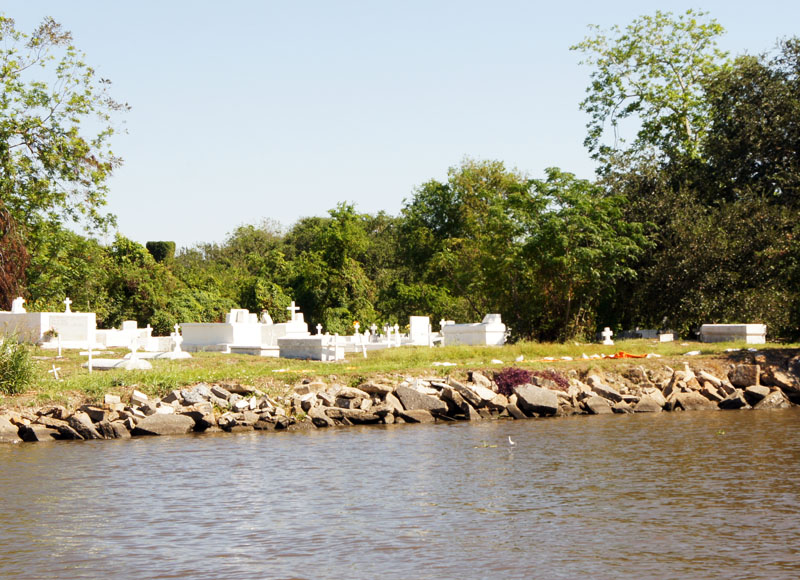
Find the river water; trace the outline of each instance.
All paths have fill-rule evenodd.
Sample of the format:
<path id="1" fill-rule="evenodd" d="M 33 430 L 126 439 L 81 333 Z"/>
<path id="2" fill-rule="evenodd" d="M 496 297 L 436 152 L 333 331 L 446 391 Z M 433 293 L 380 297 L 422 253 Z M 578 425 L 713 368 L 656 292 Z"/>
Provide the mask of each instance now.
<path id="1" fill-rule="evenodd" d="M 0 446 L 0 578 L 227 578 L 698 578 L 797 579 L 800 570 L 800 408 L 783 411 L 739 411 L 584 417 L 541 420 L 345 428 L 298 433 L 249 433 L 89 442 L 59 442 Z"/>

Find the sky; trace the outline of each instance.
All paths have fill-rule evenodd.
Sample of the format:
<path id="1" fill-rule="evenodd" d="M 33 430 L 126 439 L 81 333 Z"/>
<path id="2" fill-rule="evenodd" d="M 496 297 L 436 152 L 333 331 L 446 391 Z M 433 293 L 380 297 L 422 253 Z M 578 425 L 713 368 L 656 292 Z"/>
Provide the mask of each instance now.
<path id="1" fill-rule="evenodd" d="M 420 185 L 432 179 L 441 180 L 466 157 L 499 161 L 532 177 L 543 177 L 545 168 L 554 166 L 591 179 L 595 168 L 583 145 L 587 115 L 578 109 L 592 70 L 579 64 L 582 55 L 568 49 L 586 36 L 588 24 L 626 26 L 633 18 L 659 10 L 681 13 L 690 8 L 706 11 L 728 30 L 719 47 L 734 54 L 757 54 L 772 48 L 778 39 L 799 34 L 800 4 L 782 0 L 677 2 L 673 1 L 577 2 L 438 0 L 370 1 L 138 0 L 134 2 L 39 0 L 0 0 L 0 13 L 15 20 L 18 29 L 30 33 L 44 16 L 51 16 L 73 35 L 74 42 L 101 77 L 112 79 L 112 96 L 132 106 L 118 121 L 124 132 L 114 136 L 113 151 L 125 161 L 110 180 L 107 210 L 117 216 L 119 232 L 135 241 L 172 240 L 180 247 L 223 241 L 238 226 L 273 220 L 288 228 L 301 217 L 325 215 L 340 202 L 353 203 L 359 212 L 398 214 Z"/>

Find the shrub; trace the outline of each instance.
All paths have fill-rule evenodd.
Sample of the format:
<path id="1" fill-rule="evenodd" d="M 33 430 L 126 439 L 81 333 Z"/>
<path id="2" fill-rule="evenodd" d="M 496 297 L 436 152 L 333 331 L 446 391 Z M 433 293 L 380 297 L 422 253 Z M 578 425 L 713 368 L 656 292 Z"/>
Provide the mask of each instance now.
<path id="1" fill-rule="evenodd" d="M 22 393 L 32 382 L 34 375 L 34 365 L 29 352 L 25 345 L 19 343 L 16 337 L 8 336 L 0 339 L 0 393 L 11 395 Z"/>
<path id="2" fill-rule="evenodd" d="M 542 371 L 533 371 L 532 375 L 536 377 L 552 381 L 557 385 L 559 389 L 565 392 L 569 390 L 569 381 L 564 375 L 557 371 L 553 370 L 544 370 Z"/>
<path id="3" fill-rule="evenodd" d="M 513 392 L 513 387 L 531 382 L 532 374 L 530 371 L 517 367 L 508 367 L 494 373 L 494 380 L 500 393 L 509 397 Z"/>

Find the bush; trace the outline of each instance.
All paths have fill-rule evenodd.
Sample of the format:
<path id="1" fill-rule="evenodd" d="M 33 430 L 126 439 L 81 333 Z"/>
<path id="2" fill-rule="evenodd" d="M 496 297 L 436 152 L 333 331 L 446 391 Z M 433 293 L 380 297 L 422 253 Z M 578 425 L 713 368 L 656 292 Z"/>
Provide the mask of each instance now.
<path id="1" fill-rule="evenodd" d="M 24 392 L 33 380 L 34 374 L 34 364 L 26 346 L 19 343 L 15 336 L 0 338 L 0 394 L 13 395 Z"/>
<path id="2" fill-rule="evenodd" d="M 500 393 L 506 396 L 513 394 L 513 387 L 524 384 L 530 383 L 533 375 L 530 371 L 517 367 L 509 367 L 494 373 L 494 380 Z"/>
<path id="3" fill-rule="evenodd" d="M 500 393 L 509 396 L 513 393 L 513 387 L 520 385 L 535 382 L 535 378 L 538 378 L 554 382 L 558 389 L 566 392 L 569 387 L 569 381 L 564 375 L 555 370 L 530 371 L 517 367 L 509 367 L 494 373 L 494 380 Z"/>

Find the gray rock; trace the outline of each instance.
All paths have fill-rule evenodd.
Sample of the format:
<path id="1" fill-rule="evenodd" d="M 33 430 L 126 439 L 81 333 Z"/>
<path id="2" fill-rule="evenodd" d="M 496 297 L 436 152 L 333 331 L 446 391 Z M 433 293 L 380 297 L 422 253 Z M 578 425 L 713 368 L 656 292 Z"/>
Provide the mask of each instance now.
<path id="1" fill-rule="evenodd" d="M 592 391 L 598 395 L 612 402 L 618 402 L 623 400 L 621 395 L 618 391 L 607 385 L 596 375 L 592 375 L 588 377 L 587 382 Z"/>
<path id="2" fill-rule="evenodd" d="M 750 406 L 745 398 L 743 389 L 735 389 L 735 391 L 729 395 L 718 404 L 720 409 L 730 410 L 734 410 L 746 408 L 750 408 Z"/>
<path id="3" fill-rule="evenodd" d="M 101 421 L 106 421 L 110 419 L 111 413 L 107 410 L 101 407 L 96 406 L 92 405 L 84 405 L 79 408 L 80 412 L 86 413 L 89 417 L 92 423 L 97 423 Z"/>
<path id="4" fill-rule="evenodd" d="M 377 395 L 382 397 L 389 393 L 393 392 L 394 388 L 390 385 L 383 384 L 379 383 L 368 382 L 362 384 L 358 387 L 361 391 L 365 392 L 371 395 Z"/>
<path id="5" fill-rule="evenodd" d="M 754 409 L 761 410 L 784 409 L 792 406 L 790 402 L 782 391 L 774 391 L 770 393 L 754 406 Z"/>
<path id="6" fill-rule="evenodd" d="M 133 436 L 153 435 L 157 436 L 166 435 L 186 434 L 194 430 L 195 424 L 194 420 L 186 415 L 176 414 L 164 415 L 166 414 L 155 414 L 141 419 L 132 432 Z"/>
<path id="7" fill-rule="evenodd" d="M 388 393 L 384 399 L 384 404 L 390 408 L 394 412 L 392 413 L 396 415 L 404 410 L 403 406 L 399 399 L 392 393 Z"/>
<path id="8" fill-rule="evenodd" d="M 218 385 L 213 385 L 210 390 L 213 395 L 218 398 L 228 401 L 231 397 L 232 393 Z"/>
<path id="9" fill-rule="evenodd" d="M 701 395 L 699 392 L 693 391 L 682 393 L 678 393 L 675 398 L 674 407 L 679 407 L 685 411 L 712 410 L 718 408 L 717 404 Z"/>
<path id="10" fill-rule="evenodd" d="M 599 395 L 594 395 L 584 400 L 583 403 L 587 410 L 592 414 L 598 415 L 603 414 L 611 414 L 613 411 L 607 399 Z"/>
<path id="11" fill-rule="evenodd" d="M 182 404 L 189 406 L 204 402 L 205 399 L 198 392 L 193 389 L 192 390 L 186 389 L 182 389 L 180 392 L 180 396 L 182 400 Z"/>
<path id="12" fill-rule="evenodd" d="M 701 369 L 697 374 L 698 379 L 704 381 L 710 382 L 714 387 L 718 388 L 722 385 L 723 381 L 711 374 Z"/>
<path id="13" fill-rule="evenodd" d="M 174 403 L 180 403 L 182 396 L 181 391 L 177 390 L 173 390 L 162 398 L 160 402 L 169 404 Z"/>
<path id="14" fill-rule="evenodd" d="M 329 417 L 321 407 L 313 407 L 308 410 L 308 415 L 312 422 L 314 426 L 320 428 L 331 427 L 335 425 L 334 421 Z"/>
<path id="15" fill-rule="evenodd" d="M 344 386 L 334 393 L 337 399 L 342 398 L 353 399 L 357 398 L 360 399 L 369 398 L 369 393 L 357 388 Z"/>
<path id="16" fill-rule="evenodd" d="M 701 391 L 700 392 L 703 396 L 712 401 L 719 402 L 725 398 L 711 382 L 705 382 Z"/>
<path id="17" fill-rule="evenodd" d="M 650 394 L 646 394 L 640 398 L 640 399 L 633 409 L 635 413 L 654 413 L 661 412 L 663 408 L 663 404 L 667 404 L 665 399 L 662 403 Z"/>
<path id="18" fill-rule="evenodd" d="M 612 410 L 614 413 L 623 414 L 633 413 L 633 406 L 625 401 L 621 401 L 616 403 L 612 406 Z"/>
<path id="19" fill-rule="evenodd" d="M 745 388 L 750 386 L 759 384 L 760 376 L 760 365 L 738 364 L 728 373 L 728 378 L 732 385 L 736 387 Z"/>
<path id="20" fill-rule="evenodd" d="M 0 443 L 17 443 L 21 441 L 19 434 L 19 428 L 15 425 L 7 418 L 3 416 L 0 416 Z"/>
<path id="21" fill-rule="evenodd" d="M 141 406 L 149 402 L 149 399 L 147 395 L 137 390 L 134 390 L 131 395 L 130 402 L 132 406 Z"/>
<path id="22" fill-rule="evenodd" d="M 445 402 L 433 396 L 423 394 L 413 388 L 402 386 L 397 387 L 394 393 L 400 401 L 406 410 L 423 410 L 428 411 L 433 414 L 445 414 L 447 411 L 447 406 Z"/>
<path id="23" fill-rule="evenodd" d="M 37 411 L 36 415 L 42 416 L 46 416 L 51 417 L 57 419 L 65 420 L 69 415 L 64 406 L 58 405 L 52 405 L 54 406 L 49 406 Z"/>
<path id="24" fill-rule="evenodd" d="M 119 404 L 121 403 L 121 399 L 118 395 L 106 394 L 104 396 L 104 404 L 107 405 L 114 405 Z"/>
<path id="25" fill-rule="evenodd" d="M 60 433 L 58 430 L 50 428 L 40 424 L 32 424 L 30 425 L 22 425 L 19 429 L 19 437 L 26 442 L 42 442 L 60 439 Z"/>
<path id="26" fill-rule="evenodd" d="M 88 414 L 79 411 L 75 413 L 66 420 L 72 428 L 80 434 L 82 438 L 87 440 L 92 439 L 102 439 L 103 437 L 97 430 Z"/>
<path id="27" fill-rule="evenodd" d="M 120 439 L 129 439 L 131 436 L 130 432 L 123 421 L 112 421 L 110 424 L 114 433 L 113 438 Z"/>
<path id="28" fill-rule="evenodd" d="M 58 438 L 68 440 L 82 440 L 85 438 L 69 425 L 68 421 L 52 418 L 54 417 L 42 416 L 37 419 L 37 423 L 58 431 L 60 435 Z"/>
<path id="29" fill-rule="evenodd" d="M 492 390 L 492 381 L 482 373 L 477 371 L 472 371 L 469 375 L 470 381 L 482 387 Z"/>
<path id="30" fill-rule="evenodd" d="M 477 408 L 483 407 L 488 402 L 495 398 L 497 394 L 489 388 L 476 384 L 463 384 L 451 378 L 448 384 L 455 389 L 472 405 Z"/>
<path id="31" fill-rule="evenodd" d="M 413 409 L 402 412 L 399 416 L 406 422 L 411 423 L 434 423 L 436 418 L 428 411 L 421 409 Z"/>
<path id="32" fill-rule="evenodd" d="M 196 393 L 205 399 L 210 399 L 212 395 L 211 389 L 208 385 L 204 383 L 196 384 L 191 390 Z"/>
<path id="33" fill-rule="evenodd" d="M 505 407 L 511 417 L 518 420 L 526 419 L 527 417 L 519 408 L 515 403 L 510 403 Z"/>
<path id="34" fill-rule="evenodd" d="M 455 415 L 468 416 L 470 413 L 470 409 L 474 409 L 454 388 L 443 384 L 441 393 L 442 399 L 448 403 L 449 411 L 449 415 Z"/>
<path id="35" fill-rule="evenodd" d="M 529 384 L 515 386 L 513 390 L 517 397 L 517 405 L 526 415 L 547 416 L 557 415 L 559 408 L 558 398 L 555 392 Z"/>
<path id="36" fill-rule="evenodd" d="M 770 367 L 761 374 L 762 384 L 779 387 L 793 402 L 800 403 L 800 382 L 795 376 L 774 367 Z"/>
<path id="37" fill-rule="evenodd" d="M 325 408 L 325 412 L 329 418 L 341 421 L 348 421 L 354 424 L 368 424 L 380 422 L 381 417 L 377 414 L 359 409 L 351 409 L 335 408 Z"/>
<path id="38" fill-rule="evenodd" d="M 752 385 L 745 388 L 744 392 L 744 396 L 752 406 L 754 406 L 770 394 L 770 388 L 765 386 Z"/>

